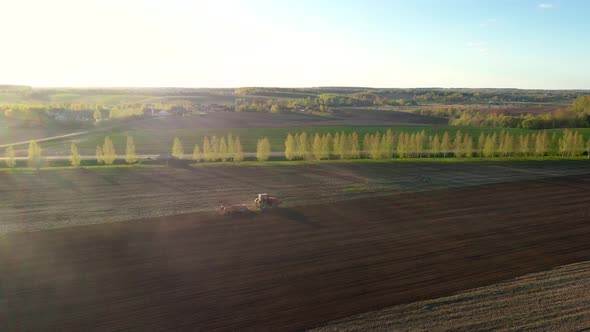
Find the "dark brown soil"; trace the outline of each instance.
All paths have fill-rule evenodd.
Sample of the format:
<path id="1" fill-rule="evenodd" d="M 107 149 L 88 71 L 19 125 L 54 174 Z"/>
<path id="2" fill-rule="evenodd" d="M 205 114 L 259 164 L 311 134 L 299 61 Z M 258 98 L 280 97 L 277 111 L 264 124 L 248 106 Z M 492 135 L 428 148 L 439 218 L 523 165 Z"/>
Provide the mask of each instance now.
<path id="1" fill-rule="evenodd" d="M 349 109 L 345 110 L 335 110 L 333 115 L 326 116 L 302 113 L 294 113 L 274 114 L 255 112 L 213 112 L 200 116 L 184 118 L 173 117 L 157 121 L 147 120 L 134 122 L 134 128 L 155 128 L 159 129 L 168 127 L 172 129 L 213 128 L 270 128 L 293 127 L 336 126 L 389 126 L 412 125 L 445 125 L 449 122 L 445 119 L 403 112 L 393 111 L 378 111 L 362 109 Z"/>
<path id="2" fill-rule="evenodd" d="M 460 292 L 454 295 L 394 306 L 349 317 L 328 324 L 312 331 L 322 332 L 409 331 L 525 331 L 586 331 L 590 323 L 590 260 L 563 266 L 543 272 L 528 274 L 505 282 Z"/>
<path id="3" fill-rule="evenodd" d="M 22 231 L 34 231 L 99 223 L 114 222 L 208 211 L 212 211 L 221 204 L 252 204 L 256 194 L 260 192 L 267 192 L 280 197 L 288 207 L 316 204 L 329 204 L 339 201 L 401 193 L 446 189 L 487 184 L 539 179 L 551 177 L 590 174 L 590 163 L 586 160 L 545 160 L 541 161 L 465 162 L 362 162 L 356 163 L 340 162 L 267 167 L 251 166 L 220 166 L 185 168 L 164 167 L 68 169 L 50 169 L 38 171 L 16 170 L 12 172 L 0 171 L 0 234 Z"/>
<path id="4" fill-rule="evenodd" d="M 0 318 L 5 330 L 169 330 L 297 330 L 316 326 L 328 321 L 387 306 L 437 297 L 566 264 L 590 259 L 590 175 L 397 195 L 279 210 L 246 218 L 222 218 L 207 212 L 137 221 L 75 227 L 49 231 L 11 234 L 0 238 Z"/>

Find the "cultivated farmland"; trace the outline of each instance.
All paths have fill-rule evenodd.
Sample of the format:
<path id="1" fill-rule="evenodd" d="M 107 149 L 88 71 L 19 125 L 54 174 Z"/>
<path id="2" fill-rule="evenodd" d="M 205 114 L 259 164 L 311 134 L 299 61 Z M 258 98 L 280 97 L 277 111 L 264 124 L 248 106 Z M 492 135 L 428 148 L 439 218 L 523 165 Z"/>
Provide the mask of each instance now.
<path id="1" fill-rule="evenodd" d="M 504 305 L 491 300 L 471 301 L 474 287 L 485 287 L 520 276 L 590 259 L 590 230 L 587 192 L 590 187 L 590 161 L 578 156 L 566 161 L 552 155 L 526 160 L 532 154 L 495 158 L 424 159 L 421 153 L 414 159 L 291 161 L 279 161 L 287 133 L 370 133 L 392 131 L 399 134 L 423 131 L 428 135 L 460 132 L 476 137 L 481 133 L 537 134 L 532 130 L 441 126 L 435 118 L 396 112 L 350 110 L 333 115 L 212 113 L 198 116 L 138 119 L 97 126 L 84 134 L 41 142 L 44 156 L 69 156 L 71 143 L 76 143 L 85 159 L 92 158 L 96 147 L 109 134 L 119 155 L 124 151 L 127 135 L 135 138 L 137 154 L 157 154 L 168 151 L 175 136 L 183 140 L 185 153 L 206 136 L 238 135 L 250 159 L 261 136 L 271 139 L 274 161 L 227 163 L 170 162 L 170 167 L 143 159 L 142 164 L 89 166 L 80 168 L 62 167 L 64 161 L 50 163 L 51 167 L 35 170 L 23 168 L 0 169 L 0 285 L 0 321 L 11 330 L 71 330 L 124 328 L 142 330 L 298 330 L 317 327 L 328 329 L 430 329 L 447 314 L 456 318 L 448 328 L 494 328 L 518 323 L 525 328 L 575 326 L 589 300 L 583 291 L 574 299 L 561 299 L 563 291 L 553 292 L 532 317 L 549 317 L 539 326 L 523 320 L 506 321 L 498 318 Z M 256 193 L 267 192 L 285 201 L 281 209 L 235 216 L 219 216 L 213 211 L 221 204 L 251 204 Z M 519 289 L 533 286 L 538 277 L 524 278 L 501 300 L 519 304 L 522 316 L 528 315 L 527 306 L 533 295 L 521 300 Z M 583 271 L 565 269 L 569 289 L 578 290 Z M 460 319 L 459 313 L 475 312 L 494 306 L 494 312 L 477 320 Z M 455 301 L 469 303 L 474 309 L 453 305 Z M 17 146 L 17 155 L 24 156 L 26 145 Z M 548 306 L 553 300 L 563 304 L 558 310 Z M 505 286 L 490 286 L 494 295 Z M 567 315 L 558 321 L 550 315 Z"/>
<path id="2" fill-rule="evenodd" d="M 581 330 L 590 325 L 590 317 L 587 313 L 590 309 L 590 262 L 583 262 L 568 265 L 548 271 L 526 275 L 509 281 L 463 292 L 450 296 L 393 307 L 344 319 L 313 330 L 317 332 L 338 331 L 391 331 L 444 330 L 463 331 L 482 330 L 500 330 L 510 327 L 519 330 L 542 330 L 546 331 L 569 330 Z"/>
<path id="3" fill-rule="evenodd" d="M 327 203 L 364 197 L 440 189 L 457 188 L 486 184 L 590 173 L 590 164 L 586 161 L 547 161 L 445 163 L 405 162 L 388 161 L 326 162 L 311 164 L 276 166 L 207 166 L 179 168 L 159 167 L 96 167 L 77 169 L 50 169 L 38 171 L 24 170 L 0 170 L 0 233 L 28 230 L 39 230 L 87 224 L 100 223 L 212 210 L 222 203 L 251 203 L 257 191 L 276 194 L 283 198 L 287 206 L 298 206 L 320 202 Z"/>
<path id="4" fill-rule="evenodd" d="M 225 131 L 229 128 L 287 128 L 310 127 L 341 127 L 356 126 L 360 127 L 383 126 L 422 126 L 443 125 L 447 123 L 446 119 L 400 112 L 384 112 L 368 110 L 357 110 L 349 115 L 317 115 L 302 113 L 272 114 L 258 113 L 215 112 L 187 117 L 155 118 L 146 118 L 119 123 L 107 123 L 97 127 L 98 131 L 104 126 L 104 132 L 111 135 L 116 135 L 122 131 L 131 132 L 140 136 L 152 137 L 159 139 L 166 137 L 166 132 L 177 131 L 184 135 L 209 129 L 216 131 Z M 52 136 L 77 131 L 82 131 L 82 129 L 75 130 L 64 128 L 40 128 L 36 129 L 24 128 L 13 129 L 0 122 L 0 145 L 26 140 Z M 121 128 L 114 131 L 106 130 L 114 124 Z M 88 130 L 93 128 L 84 128 Z"/>
<path id="5" fill-rule="evenodd" d="M 113 327 L 135 329 L 237 330 L 300 329 L 322 325 L 329 321 L 383 307 L 439 297 L 571 263 L 590 259 L 590 227 L 588 214 L 590 175 L 579 175 L 574 177 L 541 177 L 531 180 L 363 198 L 342 202 L 286 208 L 242 219 L 224 218 L 207 212 L 36 232 L 8 234 L 2 238 L 0 273 L 3 277 L 0 319 L 9 329 L 36 330 L 42 327 L 55 330 L 109 329 Z M 500 174 L 511 171 L 500 164 Z M 515 172 L 526 173 L 528 167 Z"/>

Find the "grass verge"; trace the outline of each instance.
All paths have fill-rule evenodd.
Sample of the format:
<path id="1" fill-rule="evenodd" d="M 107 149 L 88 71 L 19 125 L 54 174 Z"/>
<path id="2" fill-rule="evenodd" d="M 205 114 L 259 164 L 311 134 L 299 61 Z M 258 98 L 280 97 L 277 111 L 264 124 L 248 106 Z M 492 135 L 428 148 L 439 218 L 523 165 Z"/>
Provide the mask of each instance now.
<path id="1" fill-rule="evenodd" d="M 306 165 L 329 164 L 366 164 L 389 163 L 393 164 L 400 163 L 477 163 L 496 162 L 500 161 L 507 162 L 524 162 L 537 161 L 541 162 L 546 161 L 579 160 L 588 160 L 586 156 L 565 158 L 561 157 L 551 156 L 542 158 L 536 157 L 532 157 L 522 158 L 518 157 L 492 158 L 399 158 L 378 160 L 368 159 L 327 160 L 312 161 L 302 160 L 298 160 L 288 161 L 284 160 L 274 161 L 266 161 L 262 162 L 258 161 L 230 162 L 191 163 L 190 166 L 195 167 L 230 166 L 260 166 L 264 167 L 273 166 L 291 166 Z"/>
<path id="2" fill-rule="evenodd" d="M 152 165 L 140 164 L 129 165 L 123 164 L 118 165 L 102 165 L 82 166 L 78 167 L 68 166 L 44 167 L 39 168 L 40 171 L 53 171 L 64 170 L 87 169 L 95 170 L 106 169 L 104 170 L 113 169 L 121 169 L 144 168 L 158 168 L 167 167 L 164 165 L 158 165 L 150 164 Z M 34 168 L 28 167 L 19 167 L 17 168 L 0 168 L 0 172 L 9 172 L 14 173 L 23 172 L 33 172 L 38 171 Z"/>

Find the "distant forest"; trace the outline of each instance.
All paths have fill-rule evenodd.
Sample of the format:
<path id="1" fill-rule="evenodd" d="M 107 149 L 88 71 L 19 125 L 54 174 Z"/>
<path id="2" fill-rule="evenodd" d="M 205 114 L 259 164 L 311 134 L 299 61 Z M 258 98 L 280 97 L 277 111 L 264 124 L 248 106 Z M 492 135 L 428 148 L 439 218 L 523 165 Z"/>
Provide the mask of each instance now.
<path id="1" fill-rule="evenodd" d="M 590 127 L 590 91 L 580 90 L 471 89 L 416 88 L 410 89 L 381 89 L 357 87 L 277 88 L 248 87 L 233 89 L 153 88 L 33 88 L 28 86 L 0 85 L 0 120 L 12 126 L 45 126 L 59 121 L 59 125 L 82 126 L 97 121 L 145 116 L 153 110 L 163 110 L 179 115 L 212 111 L 259 112 L 277 113 L 288 112 L 330 113 L 335 109 L 345 107 L 362 107 L 407 108 L 418 114 L 447 118 L 451 125 L 466 126 L 540 129 L 570 127 Z M 512 103 L 561 105 L 559 110 L 544 114 L 504 114 L 500 112 L 483 112 L 476 106 L 487 105 L 501 107 Z M 429 109 L 421 109 L 420 105 L 430 105 Z"/>
<path id="2" fill-rule="evenodd" d="M 485 113 L 478 110 L 474 110 L 455 108 L 446 108 L 442 107 L 437 109 L 425 110 L 418 109 L 413 112 L 417 114 L 436 116 L 449 118 L 449 124 L 457 126 L 468 126 L 498 128 L 550 129 L 553 128 L 586 128 L 590 127 L 590 96 L 585 95 L 576 98 L 570 105 L 553 112 L 538 115 L 532 114 L 508 115 L 497 113 Z"/>

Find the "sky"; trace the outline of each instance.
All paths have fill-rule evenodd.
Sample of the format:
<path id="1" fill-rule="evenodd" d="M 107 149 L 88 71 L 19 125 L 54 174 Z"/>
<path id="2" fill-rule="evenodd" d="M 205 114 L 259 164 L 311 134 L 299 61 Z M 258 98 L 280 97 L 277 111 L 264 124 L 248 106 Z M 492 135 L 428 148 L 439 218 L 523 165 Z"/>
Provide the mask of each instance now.
<path id="1" fill-rule="evenodd" d="M 397 87 L 501 87 L 555 89 L 590 89 L 590 19 L 590 1 L 546 0 L 407 0 L 403 1 L 256 0 L 247 1 L 117 0 L 0 0 L 0 84 L 72 87 L 232 87 L 255 86 L 292 87 L 330 86 Z"/>

